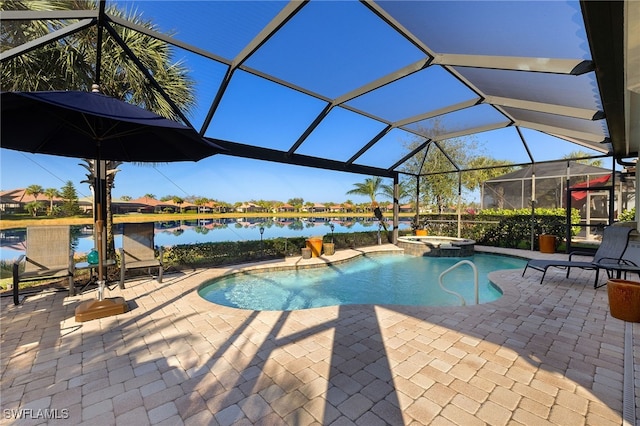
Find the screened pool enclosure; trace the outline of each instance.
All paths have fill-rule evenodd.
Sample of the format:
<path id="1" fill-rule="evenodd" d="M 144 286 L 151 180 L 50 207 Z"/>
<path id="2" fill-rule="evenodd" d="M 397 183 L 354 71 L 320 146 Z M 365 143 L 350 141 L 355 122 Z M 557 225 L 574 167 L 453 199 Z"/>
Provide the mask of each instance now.
<path id="1" fill-rule="evenodd" d="M 228 151 L 220 154 L 306 166 L 393 179 L 393 183 L 434 173 L 432 157 L 441 151 L 450 163 L 441 171 L 456 173 L 473 168 L 468 163 L 458 164 L 446 147 L 449 140 L 482 140 L 495 158 L 522 166 L 557 160 L 549 157 L 550 147 L 565 143 L 595 158 L 611 158 L 625 164 L 636 158 L 640 141 L 638 99 L 640 88 L 640 35 L 632 25 L 640 20 L 640 2 L 537 1 L 309 1 L 102 1 L 72 2 L 58 10 L 16 10 L 28 2 L 4 2 L 2 6 L 2 90 L 91 90 L 91 84 L 100 84 L 115 72 L 101 55 L 108 50 L 131 62 L 173 110 L 173 115 Z M 136 56 L 130 46 L 142 37 L 155 40 L 169 49 L 171 60 L 187 68 L 194 99 L 187 111 L 177 107 L 176 94 L 166 90 L 148 58 Z M 64 45 L 77 53 L 91 78 L 70 83 L 68 78 L 37 73 L 47 65 L 38 62 L 53 45 Z M 10 85 L 28 62 L 34 67 L 31 81 Z M 96 35 L 90 49 L 76 42 L 86 34 Z M 130 21 L 126 14 L 136 10 L 143 20 Z M 124 91 L 124 99 L 135 101 L 131 89 Z"/>

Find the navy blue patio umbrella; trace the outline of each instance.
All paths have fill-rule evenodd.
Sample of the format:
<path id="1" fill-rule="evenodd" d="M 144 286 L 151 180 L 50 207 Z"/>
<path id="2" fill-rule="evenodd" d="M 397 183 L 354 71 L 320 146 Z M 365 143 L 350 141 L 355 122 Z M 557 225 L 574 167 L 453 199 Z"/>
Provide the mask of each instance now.
<path id="1" fill-rule="evenodd" d="M 226 150 L 203 138 L 194 129 L 123 101 L 98 93 L 78 91 L 44 91 L 40 92 L 2 92 L 0 100 L 1 111 L 0 142 L 2 148 L 27 152 L 97 160 L 95 173 L 96 179 L 95 185 L 97 241 L 101 238 L 102 229 L 106 206 L 106 189 L 103 170 L 99 170 L 101 160 L 109 160 L 129 162 L 157 162 L 196 161 Z M 103 279 L 103 253 L 99 254 L 98 281 Z M 98 241 L 98 250 L 102 251 L 102 243 Z"/>
<path id="2" fill-rule="evenodd" d="M 2 125 L 0 134 L 2 147 L 27 152 L 81 158 L 95 158 L 99 155 L 101 159 L 130 162 L 157 162 L 196 161 L 226 150 L 202 138 L 194 129 L 136 106 L 102 94 L 79 91 L 46 91 L 42 92 L 1 92 Z"/>

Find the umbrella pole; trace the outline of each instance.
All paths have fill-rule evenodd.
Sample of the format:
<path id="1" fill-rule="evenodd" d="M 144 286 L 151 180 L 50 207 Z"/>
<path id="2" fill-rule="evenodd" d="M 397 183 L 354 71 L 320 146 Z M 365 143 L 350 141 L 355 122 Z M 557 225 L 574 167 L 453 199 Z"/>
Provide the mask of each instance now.
<path id="1" fill-rule="evenodd" d="M 95 204 L 96 214 L 96 218 L 94 227 L 99 259 L 98 262 L 98 295 L 97 300 L 90 300 L 83 302 L 75 308 L 75 321 L 82 322 L 102 318 L 127 312 L 128 306 L 123 297 L 119 297 L 104 299 L 105 278 L 104 273 L 104 262 L 105 248 L 103 244 L 104 228 L 104 208 L 106 203 L 105 196 L 105 191 L 102 166 L 98 148 L 98 152 L 95 169 L 96 175 L 95 188 L 96 200 Z"/>
<path id="2" fill-rule="evenodd" d="M 99 218 L 96 222 L 96 237 L 98 248 L 99 261 L 98 264 L 98 300 L 101 301 L 103 300 L 104 292 L 104 279 L 103 250 L 103 229 L 104 223 L 99 214 Z M 100 206 L 100 204 L 97 205 Z"/>
<path id="3" fill-rule="evenodd" d="M 102 302 L 104 293 L 104 259 L 103 234 L 104 220 L 103 215 L 104 191 L 102 175 L 103 171 L 100 156 L 99 144 L 95 167 L 96 179 L 96 189 L 97 201 L 96 206 L 97 210 L 96 215 L 96 242 L 98 246 L 98 253 L 99 257 L 98 266 L 98 300 Z"/>

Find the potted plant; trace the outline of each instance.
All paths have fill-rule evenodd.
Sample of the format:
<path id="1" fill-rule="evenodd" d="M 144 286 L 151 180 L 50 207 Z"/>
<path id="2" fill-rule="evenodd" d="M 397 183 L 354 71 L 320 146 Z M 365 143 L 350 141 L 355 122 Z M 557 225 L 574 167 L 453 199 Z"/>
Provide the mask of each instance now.
<path id="1" fill-rule="evenodd" d="M 428 234 L 426 227 L 427 229 L 427 220 L 420 221 L 418 216 L 416 216 L 416 217 L 412 219 L 411 226 L 413 231 L 416 236 L 427 236 Z"/>

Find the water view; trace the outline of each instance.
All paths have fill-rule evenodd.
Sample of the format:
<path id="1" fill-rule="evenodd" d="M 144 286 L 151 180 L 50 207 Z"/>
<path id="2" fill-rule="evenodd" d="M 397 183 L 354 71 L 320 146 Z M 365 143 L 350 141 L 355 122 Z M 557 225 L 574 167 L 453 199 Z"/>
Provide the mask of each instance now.
<path id="1" fill-rule="evenodd" d="M 302 237 L 321 236 L 332 233 L 330 225 L 334 225 L 334 233 L 364 232 L 378 230 L 378 221 L 371 218 L 331 218 L 327 217 L 309 218 L 224 218 L 183 220 L 154 222 L 155 232 L 155 244 L 161 246 L 212 242 L 261 240 L 260 227 L 265 228 L 261 238 L 266 239 L 282 237 Z M 26 228 L 18 228 L 0 231 L 0 260 L 13 260 L 25 252 Z M 78 253 L 88 253 L 93 247 L 93 226 L 72 226 L 74 250 Z M 115 247 L 121 247 L 121 224 L 115 224 Z M 401 230 L 410 228 L 410 218 L 402 218 L 399 226 Z"/>

